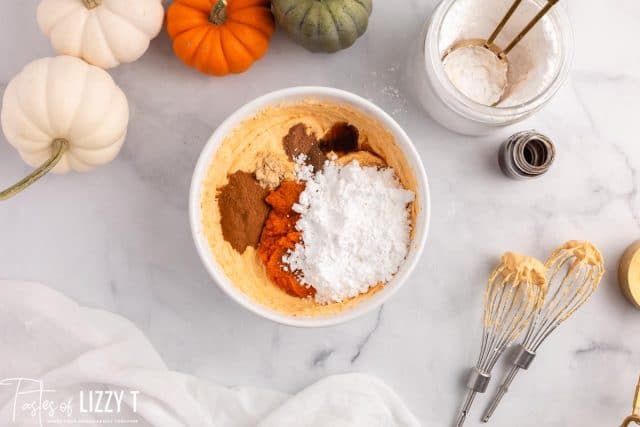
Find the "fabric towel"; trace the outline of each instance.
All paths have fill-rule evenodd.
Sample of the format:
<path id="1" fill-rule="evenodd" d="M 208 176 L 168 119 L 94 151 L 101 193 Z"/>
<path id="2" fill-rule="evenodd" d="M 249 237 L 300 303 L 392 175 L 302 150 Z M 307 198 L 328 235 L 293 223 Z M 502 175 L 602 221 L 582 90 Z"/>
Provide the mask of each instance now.
<path id="1" fill-rule="evenodd" d="M 365 374 L 349 374 L 330 376 L 291 396 L 280 392 L 249 387 L 225 387 L 188 375 L 170 371 L 142 332 L 129 321 L 113 313 L 81 306 L 63 295 L 41 284 L 0 280 L 0 425 L 103 425 L 224 427 L 249 426 L 271 427 L 410 426 L 421 425 L 394 392 L 378 379 Z"/>

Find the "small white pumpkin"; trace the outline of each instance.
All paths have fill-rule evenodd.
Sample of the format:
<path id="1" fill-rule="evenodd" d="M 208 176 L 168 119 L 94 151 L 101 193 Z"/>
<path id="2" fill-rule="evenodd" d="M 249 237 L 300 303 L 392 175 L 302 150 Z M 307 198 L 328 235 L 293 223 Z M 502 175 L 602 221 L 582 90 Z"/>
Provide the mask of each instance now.
<path id="1" fill-rule="evenodd" d="M 106 69 L 114 67 L 122 63 L 133 62 L 142 56 L 148 48 L 151 39 L 155 38 L 161 30 L 164 17 L 164 10 L 161 0 L 42 0 L 37 9 L 38 24 L 45 35 L 50 38 L 53 47 L 58 54 L 70 55 L 82 58 L 89 63 Z"/>
<path id="2" fill-rule="evenodd" d="M 72 56 L 59 56 L 52 58 L 41 58 L 29 64 L 9 82 L 3 97 L 0 119 L 3 131 L 9 143 L 16 148 L 23 160 L 28 164 L 39 169 L 26 179 L 28 185 L 50 170 L 57 174 L 71 171 L 87 171 L 109 162 L 115 158 L 121 148 L 126 136 L 129 117 L 129 110 L 126 96 L 106 71 Z M 0 200 L 14 195 L 0 191 Z M 20 188 L 11 192 L 16 193 Z"/>

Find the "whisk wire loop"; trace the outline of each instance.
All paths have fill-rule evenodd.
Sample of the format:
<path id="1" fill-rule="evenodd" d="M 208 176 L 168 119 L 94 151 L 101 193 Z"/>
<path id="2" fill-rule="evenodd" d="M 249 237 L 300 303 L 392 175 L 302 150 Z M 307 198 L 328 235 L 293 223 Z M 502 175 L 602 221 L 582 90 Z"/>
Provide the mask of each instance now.
<path id="1" fill-rule="evenodd" d="M 573 315 L 590 297 L 597 288 L 604 273 L 604 268 L 601 254 L 590 242 L 570 241 L 553 251 L 546 263 L 548 289 L 544 303 L 535 310 L 534 317 L 530 323 L 513 365 L 492 401 L 485 411 L 482 421 L 487 422 L 500 402 L 517 373 L 521 369 L 527 369 L 534 357 L 539 347 L 552 332 L 563 322 Z M 526 363 L 521 362 L 526 359 Z"/>
<path id="2" fill-rule="evenodd" d="M 531 324 L 522 344 L 528 349 L 535 352 L 545 339 L 563 322 L 567 319 L 586 302 L 595 290 L 600 280 L 604 268 L 583 268 L 580 264 L 576 264 L 574 257 L 569 254 L 563 254 L 548 266 L 550 273 L 549 283 L 552 292 L 547 295 L 547 300 Z"/>
<path id="3" fill-rule="evenodd" d="M 537 291 L 537 286 L 530 282 L 513 284 L 515 279 L 512 274 L 504 275 L 503 269 L 497 269 L 489 280 L 490 284 L 496 282 L 499 276 L 503 278 L 495 286 L 489 286 L 486 291 L 483 336 L 480 353 L 477 365 L 478 369 L 487 372 L 491 370 L 506 347 L 517 338 L 529 321 L 534 313 L 534 308 L 541 303 L 542 293 Z M 530 298 L 533 293 L 535 298 Z"/>
<path id="4" fill-rule="evenodd" d="M 523 274 L 523 266 L 505 265 L 505 254 L 502 264 L 495 269 L 489 279 L 484 301 L 485 305 L 483 320 L 483 330 L 480 351 L 476 365 L 472 370 L 468 383 L 469 390 L 457 419 L 456 426 L 462 426 L 476 394 L 484 392 L 490 378 L 491 372 L 497 361 L 506 348 L 516 339 L 527 326 L 543 302 L 545 285 L 537 282 L 530 274 Z M 544 273 L 542 264 L 528 257 L 510 255 L 525 265 L 535 265 L 527 268 L 537 268 L 544 282 Z"/>

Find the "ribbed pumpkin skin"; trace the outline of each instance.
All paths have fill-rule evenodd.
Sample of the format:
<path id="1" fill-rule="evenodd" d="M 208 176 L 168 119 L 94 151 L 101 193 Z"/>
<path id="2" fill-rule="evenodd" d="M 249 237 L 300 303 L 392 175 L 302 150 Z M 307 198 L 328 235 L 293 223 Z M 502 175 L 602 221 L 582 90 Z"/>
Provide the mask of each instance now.
<path id="1" fill-rule="evenodd" d="M 79 57 L 91 64 L 105 69 L 115 67 L 122 63 L 133 62 L 142 56 L 148 48 L 151 40 L 161 32 L 165 12 L 161 0 L 104 0 L 96 1 L 97 6 L 90 9 L 80 0 L 41 0 L 37 10 L 37 21 L 42 31 L 51 41 L 52 45 L 57 53 Z"/>
<path id="2" fill-rule="evenodd" d="M 218 25 L 210 22 L 209 17 L 218 0 L 174 0 L 167 12 L 167 31 L 172 40 L 175 54 L 186 64 L 204 73 L 220 76 L 232 73 L 240 73 L 246 71 L 254 62 L 265 54 L 268 48 L 270 38 L 274 30 L 274 20 L 269 8 L 269 0 L 227 0 L 226 20 Z"/>
<path id="3" fill-rule="evenodd" d="M 369 17 L 372 11 L 372 0 L 272 0 L 272 11 L 278 24 L 292 39 L 312 52 L 334 52 L 349 47 L 366 31 Z"/>
<path id="4" fill-rule="evenodd" d="M 112 161 L 119 152 L 126 137 L 129 118 L 129 108 L 126 96 L 107 72 L 71 55 L 37 59 L 29 64 L 9 82 L 3 96 L 0 120 L 7 141 L 16 148 L 24 161 L 33 167 L 38 167 L 51 157 L 53 141 L 58 138 L 64 138 L 70 145 L 52 171 L 63 174 L 72 170 L 84 172 Z"/>

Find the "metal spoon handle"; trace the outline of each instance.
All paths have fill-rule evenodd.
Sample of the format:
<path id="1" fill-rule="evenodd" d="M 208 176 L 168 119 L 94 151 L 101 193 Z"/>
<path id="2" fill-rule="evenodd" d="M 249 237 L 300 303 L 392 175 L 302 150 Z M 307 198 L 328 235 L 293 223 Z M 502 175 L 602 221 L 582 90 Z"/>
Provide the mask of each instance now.
<path id="1" fill-rule="evenodd" d="M 499 23 L 496 27 L 491 35 L 487 40 L 487 45 L 492 45 L 495 40 L 506 24 L 513 14 L 517 9 L 522 1 L 523 0 L 515 0 L 507 12 Z"/>
<path id="2" fill-rule="evenodd" d="M 545 5 L 525 27 L 509 44 L 504 50 L 497 55 L 502 58 L 508 54 L 522 39 L 538 22 L 559 0 L 548 0 L 547 4 Z"/>

